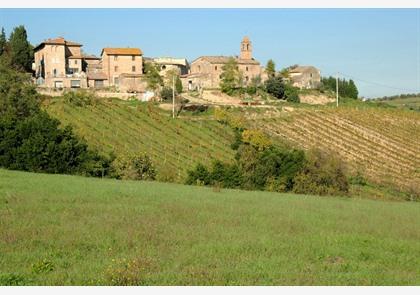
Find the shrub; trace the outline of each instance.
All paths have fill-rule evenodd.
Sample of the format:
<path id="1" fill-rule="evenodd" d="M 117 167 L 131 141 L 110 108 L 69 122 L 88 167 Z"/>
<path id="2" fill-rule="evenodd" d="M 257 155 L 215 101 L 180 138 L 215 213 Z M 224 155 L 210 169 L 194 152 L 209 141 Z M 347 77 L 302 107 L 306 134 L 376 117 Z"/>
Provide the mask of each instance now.
<path id="1" fill-rule="evenodd" d="M 119 179 L 130 180 L 155 180 L 156 174 L 155 168 L 149 156 L 145 154 L 134 155 L 122 156 L 115 159 L 112 165 L 114 172 L 114 176 Z"/>
<path id="2" fill-rule="evenodd" d="M 188 175 L 185 183 L 189 185 L 208 185 L 211 183 L 211 179 L 210 174 L 208 170 L 203 164 L 200 163 L 196 165 L 196 167 L 192 170 L 188 171 Z"/>
<path id="3" fill-rule="evenodd" d="M 173 93 L 172 88 L 168 87 L 163 87 L 160 93 L 160 95 L 162 99 L 162 100 L 166 101 L 174 99 L 173 98 Z"/>
<path id="4" fill-rule="evenodd" d="M 88 106 L 96 104 L 98 100 L 92 92 L 85 90 L 76 90 L 78 91 L 70 90 L 72 91 L 67 91 L 63 94 L 63 98 L 66 103 L 70 104 L 75 106 L 82 107 Z"/>
<path id="5" fill-rule="evenodd" d="M 297 88 L 287 84 L 285 86 L 285 91 L 284 95 L 287 101 L 289 102 L 300 103 L 300 99 L 298 94 L 298 90 Z"/>
<path id="6" fill-rule="evenodd" d="M 294 179 L 293 191 L 296 193 L 322 195 L 338 195 L 347 194 L 349 190 L 349 185 L 344 172 L 344 167 L 341 161 L 337 158 L 333 157 L 329 154 L 328 155 L 318 150 L 314 150 L 309 153 L 307 160 L 303 169 Z"/>
<path id="7" fill-rule="evenodd" d="M 242 132 L 242 142 L 248 144 L 249 144 L 257 149 L 257 150 L 262 151 L 270 146 L 271 146 L 272 143 L 269 137 L 260 130 L 254 129 L 247 129 Z"/>
<path id="8" fill-rule="evenodd" d="M 285 90 L 285 86 L 281 77 L 282 76 L 273 76 L 271 77 L 265 81 L 265 88 L 267 92 L 268 93 L 279 99 L 282 99 L 284 96 Z"/>

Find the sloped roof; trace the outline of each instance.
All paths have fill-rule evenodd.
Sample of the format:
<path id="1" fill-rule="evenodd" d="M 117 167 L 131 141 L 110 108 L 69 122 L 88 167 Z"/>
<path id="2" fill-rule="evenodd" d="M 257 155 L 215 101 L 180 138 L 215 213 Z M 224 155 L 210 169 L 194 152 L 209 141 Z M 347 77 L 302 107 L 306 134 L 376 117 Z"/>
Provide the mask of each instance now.
<path id="1" fill-rule="evenodd" d="M 311 72 L 315 71 L 318 72 L 319 70 L 313 66 L 298 66 L 288 71 L 291 73 L 298 73 Z"/>
<path id="2" fill-rule="evenodd" d="M 108 55 L 141 55 L 144 53 L 138 48 L 103 48 L 101 53 L 101 57 L 105 51 Z"/>
<path id="3" fill-rule="evenodd" d="M 83 55 L 83 58 L 86 59 L 94 59 L 99 60 L 100 58 L 94 55 Z"/>
<path id="4" fill-rule="evenodd" d="M 75 46 L 80 47 L 83 45 L 72 41 L 65 40 L 63 37 L 59 37 L 57 38 L 53 38 L 47 39 L 42 42 L 33 49 L 35 50 L 39 49 L 42 45 L 58 45 Z"/>
<path id="5" fill-rule="evenodd" d="M 230 56 L 202 56 L 198 58 L 194 61 L 194 62 L 200 59 L 206 60 L 207 61 L 213 64 L 224 64 L 228 62 L 230 58 L 234 58 L 238 64 L 250 64 L 259 65 L 260 63 L 254 59 L 249 59 L 251 60 L 245 59 L 241 59 L 235 56 L 236 57 Z"/>

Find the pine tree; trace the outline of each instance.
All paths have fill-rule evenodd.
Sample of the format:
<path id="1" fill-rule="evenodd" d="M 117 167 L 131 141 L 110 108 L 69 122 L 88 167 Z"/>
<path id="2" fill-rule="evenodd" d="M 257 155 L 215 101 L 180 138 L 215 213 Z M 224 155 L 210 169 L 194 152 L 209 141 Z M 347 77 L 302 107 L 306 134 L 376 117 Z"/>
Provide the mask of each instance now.
<path id="1" fill-rule="evenodd" d="M 275 62 L 271 59 L 269 59 L 267 63 L 266 68 L 265 70 L 269 78 L 270 77 L 274 77 L 275 75 Z"/>
<path id="2" fill-rule="evenodd" d="M 6 42 L 7 42 L 6 37 L 5 31 L 3 27 L 2 28 L 0 36 L 0 56 L 2 55 L 5 50 Z"/>
<path id="3" fill-rule="evenodd" d="M 32 54 L 33 47 L 30 44 L 27 39 L 27 34 L 26 29 L 22 26 L 14 28 L 14 29 L 10 36 L 9 41 L 11 53 L 11 60 L 12 64 L 16 69 L 30 71 L 31 69 L 33 52 Z"/>

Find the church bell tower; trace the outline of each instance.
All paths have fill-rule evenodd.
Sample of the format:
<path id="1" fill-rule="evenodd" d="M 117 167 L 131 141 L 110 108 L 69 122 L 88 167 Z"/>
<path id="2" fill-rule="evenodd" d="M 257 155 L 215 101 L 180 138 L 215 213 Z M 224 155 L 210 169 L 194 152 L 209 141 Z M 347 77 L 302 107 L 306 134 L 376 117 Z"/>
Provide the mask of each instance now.
<path id="1" fill-rule="evenodd" d="M 248 60 L 252 59 L 252 44 L 248 37 L 246 35 L 241 42 L 240 59 Z"/>

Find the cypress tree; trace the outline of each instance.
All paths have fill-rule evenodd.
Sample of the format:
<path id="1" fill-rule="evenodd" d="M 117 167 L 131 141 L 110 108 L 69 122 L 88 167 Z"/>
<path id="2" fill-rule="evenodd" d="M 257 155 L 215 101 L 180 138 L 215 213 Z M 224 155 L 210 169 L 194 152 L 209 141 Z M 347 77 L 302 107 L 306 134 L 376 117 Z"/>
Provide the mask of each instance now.
<path id="1" fill-rule="evenodd" d="M 0 36 L 0 56 L 2 55 L 5 50 L 7 39 L 6 41 L 6 36 L 4 28 L 2 27 L 1 33 Z"/>
<path id="2" fill-rule="evenodd" d="M 9 41 L 11 53 L 11 60 L 12 64 L 16 69 L 21 70 L 30 71 L 32 63 L 32 47 L 27 39 L 27 33 L 25 28 L 22 25 L 15 28 L 14 29 L 10 36 Z"/>

